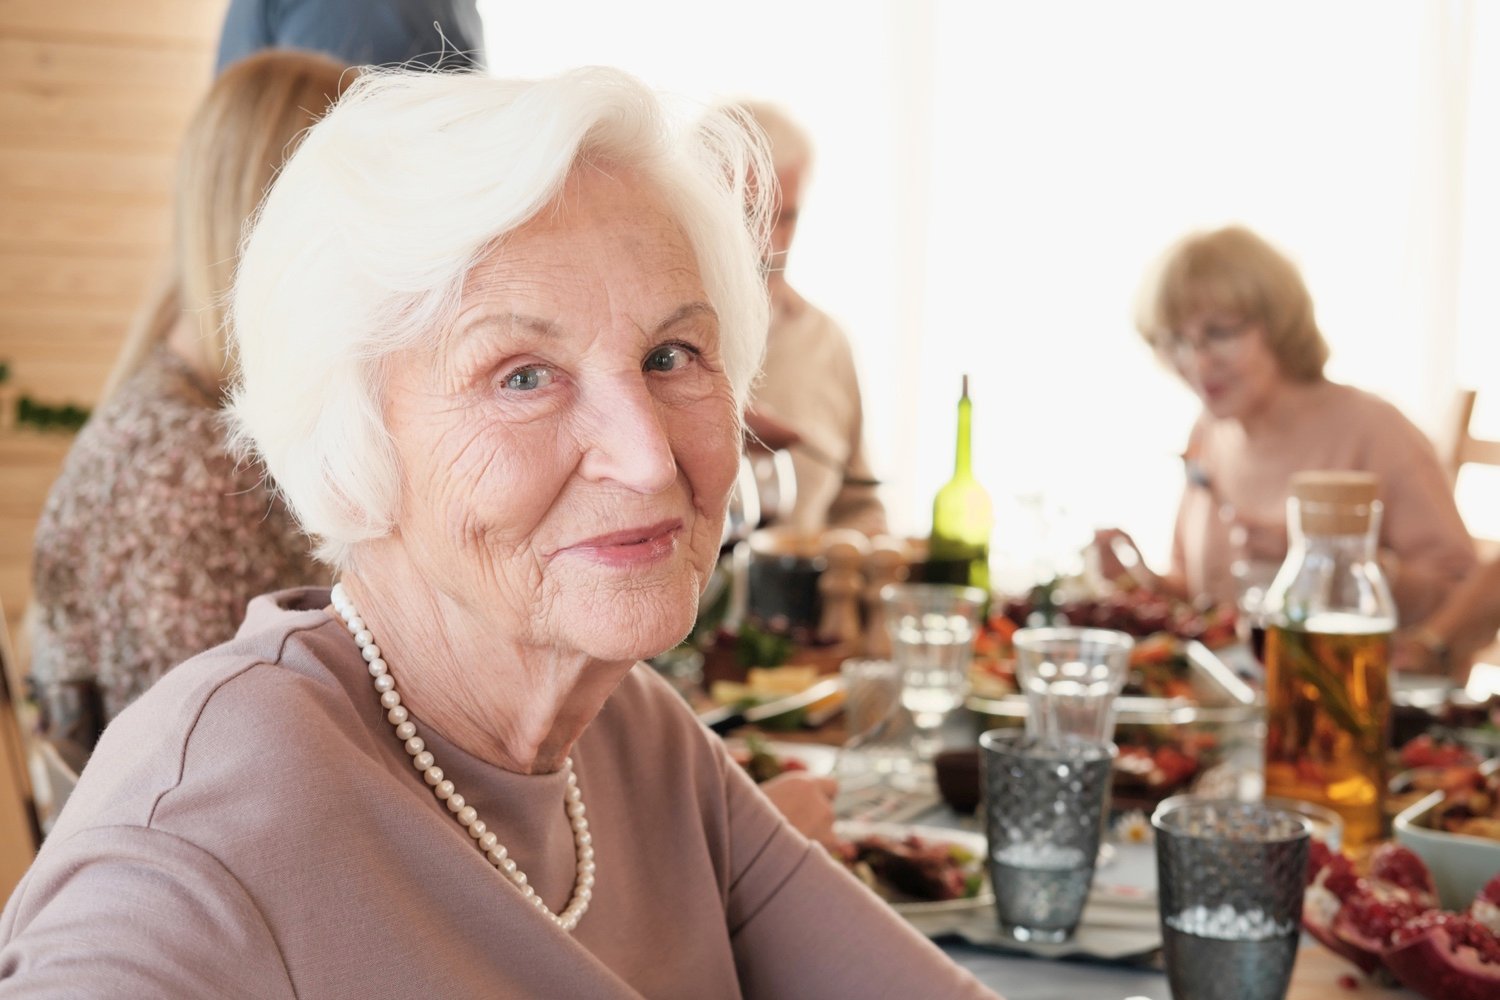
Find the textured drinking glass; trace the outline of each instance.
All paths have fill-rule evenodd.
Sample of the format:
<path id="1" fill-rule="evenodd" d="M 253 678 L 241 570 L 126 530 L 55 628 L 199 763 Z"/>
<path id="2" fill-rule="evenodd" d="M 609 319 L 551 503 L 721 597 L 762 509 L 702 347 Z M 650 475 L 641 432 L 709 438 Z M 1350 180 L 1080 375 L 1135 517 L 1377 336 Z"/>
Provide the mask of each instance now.
<path id="1" fill-rule="evenodd" d="M 1019 941 L 1057 942 L 1068 939 L 1078 924 L 1092 882 L 1115 749 L 1112 744 L 1077 740 L 1043 741 L 1008 730 L 994 730 L 980 736 L 983 806 L 988 842 L 988 867 L 1002 929 Z"/>
<path id="2" fill-rule="evenodd" d="M 840 670 L 845 692 L 844 709 L 846 736 L 850 742 L 862 741 L 894 713 L 900 703 L 903 678 L 900 666 L 893 661 L 874 659 L 850 659 L 844 661 Z"/>
<path id="3" fill-rule="evenodd" d="M 980 588 L 943 584 L 889 584 L 881 590 L 886 625 L 891 641 L 893 661 L 897 663 L 903 675 L 901 702 L 909 710 L 918 731 L 916 747 L 923 760 L 930 759 L 942 745 L 937 733 L 948 713 L 961 705 L 968 691 L 968 673 L 986 594 Z"/>
<path id="4" fill-rule="evenodd" d="M 1173 1000 L 1207 1000 L 1230 996 L 1245 1000 L 1281 1000 L 1287 992 L 1298 944 L 1311 824 L 1299 814 L 1258 803 L 1195 799 L 1179 796 L 1162 802 L 1153 816 L 1158 860 L 1158 893 L 1165 964 Z"/>
<path id="5" fill-rule="evenodd" d="M 1048 740 L 1071 737 L 1098 743 L 1112 740 L 1114 725 L 1114 703 L 1125 682 L 1133 639 L 1124 633 L 1102 629 L 1078 628 L 1031 628 L 1018 630 L 1013 636 L 1018 684 L 1028 700 L 1027 733 Z"/>

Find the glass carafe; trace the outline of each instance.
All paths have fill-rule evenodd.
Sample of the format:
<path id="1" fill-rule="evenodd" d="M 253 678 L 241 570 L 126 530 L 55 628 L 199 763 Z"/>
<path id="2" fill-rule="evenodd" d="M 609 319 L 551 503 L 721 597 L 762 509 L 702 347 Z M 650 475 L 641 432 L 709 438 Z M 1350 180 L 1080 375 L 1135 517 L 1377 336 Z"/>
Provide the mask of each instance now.
<path id="1" fill-rule="evenodd" d="M 1266 795 L 1316 803 L 1333 809 L 1344 818 L 1344 846 L 1359 849 L 1380 838 L 1384 829 L 1385 752 L 1391 716 L 1389 673 L 1390 639 L 1396 623 L 1395 606 L 1376 557 L 1381 510 L 1378 479 L 1369 473 L 1311 472 L 1293 476 L 1288 504 L 1289 553 L 1266 595 Z"/>

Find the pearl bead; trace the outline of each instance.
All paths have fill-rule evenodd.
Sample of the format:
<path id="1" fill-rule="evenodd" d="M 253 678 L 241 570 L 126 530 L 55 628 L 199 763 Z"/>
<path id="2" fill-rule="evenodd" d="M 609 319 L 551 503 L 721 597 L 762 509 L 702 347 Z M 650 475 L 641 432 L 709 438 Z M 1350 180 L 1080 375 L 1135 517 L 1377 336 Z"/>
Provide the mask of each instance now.
<path id="1" fill-rule="evenodd" d="M 456 790 L 452 781 L 446 778 L 410 718 L 373 636 L 349 599 L 341 582 L 332 588 L 331 601 L 348 628 L 365 662 L 390 724 L 424 780 L 475 841 L 487 859 L 515 885 L 522 896 L 566 932 L 572 932 L 590 905 L 595 878 L 594 850 L 573 760 L 565 759 L 565 806 L 574 837 L 576 857 L 573 893 L 563 910 L 554 915 L 487 824 Z"/>

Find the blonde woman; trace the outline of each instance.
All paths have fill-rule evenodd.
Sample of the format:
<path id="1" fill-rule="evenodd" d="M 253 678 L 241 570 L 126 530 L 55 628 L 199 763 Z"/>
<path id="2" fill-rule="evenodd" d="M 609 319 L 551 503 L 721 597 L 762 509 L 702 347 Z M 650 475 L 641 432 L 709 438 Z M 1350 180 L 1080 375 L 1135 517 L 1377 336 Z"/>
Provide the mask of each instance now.
<path id="1" fill-rule="evenodd" d="M 1157 586 L 1184 596 L 1232 603 L 1238 596 L 1235 562 L 1274 568 L 1286 553 L 1285 505 L 1289 476 L 1304 469 L 1359 470 L 1380 475 L 1384 510 L 1380 541 L 1383 561 L 1404 623 L 1422 620 L 1475 565 L 1475 550 L 1454 503 L 1448 480 L 1430 442 L 1396 407 L 1367 392 L 1331 381 L 1323 373 L 1329 351 L 1315 318 L 1312 300 L 1295 265 L 1260 236 L 1241 226 L 1189 235 L 1170 249 L 1143 288 L 1137 325 L 1142 336 L 1200 399 L 1203 409 L 1191 433 L 1185 459 L 1188 473 L 1175 528 L 1171 568 Z M 1129 538 L 1107 531 L 1104 553 Z"/>
<path id="2" fill-rule="evenodd" d="M 221 422 L 225 380 L 231 367 L 224 321 L 242 230 L 299 137 L 335 100 L 345 68 L 323 56 L 275 50 L 242 61 L 218 79 L 190 122 L 178 161 L 173 262 L 167 279 L 129 332 L 101 404 L 73 446 L 40 518 L 35 544 L 33 674 L 48 734 L 89 748 L 99 729 L 173 665 L 234 635 L 251 597 L 266 590 L 327 580 L 307 542 L 256 466 L 238 463 L 227 450 Z"/>

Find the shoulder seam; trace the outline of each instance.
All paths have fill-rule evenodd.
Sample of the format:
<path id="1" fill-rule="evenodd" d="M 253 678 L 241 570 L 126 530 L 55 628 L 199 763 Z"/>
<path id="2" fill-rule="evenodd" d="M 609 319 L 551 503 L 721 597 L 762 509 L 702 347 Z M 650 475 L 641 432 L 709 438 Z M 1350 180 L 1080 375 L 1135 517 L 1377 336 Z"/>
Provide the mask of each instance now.
<path id="1" fill-rule="evenodd" d="M 225 686 L 241 677 L 249 670 L 257 666 L 278 666 L 284 657 L 287 642 L 294 636 L 322 628 L 323 622 L 292 628 L 283 637 L 273 659 L 253 659 L 229 676 L 218 682 L 209 693 L 202 698 L 191 723 L 187 726 L 180 745 L 175 779 L 158 793 L 152 802 L 144 823 L 147 829 L 157 829 L 153 826 L 156 813 L 166 796 L 180 787 L 185 767 L 187 750 L 197 726 L 213 697 Z"/>

